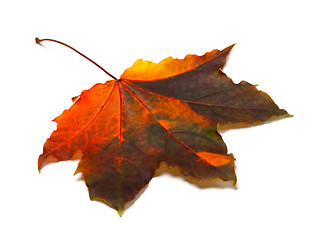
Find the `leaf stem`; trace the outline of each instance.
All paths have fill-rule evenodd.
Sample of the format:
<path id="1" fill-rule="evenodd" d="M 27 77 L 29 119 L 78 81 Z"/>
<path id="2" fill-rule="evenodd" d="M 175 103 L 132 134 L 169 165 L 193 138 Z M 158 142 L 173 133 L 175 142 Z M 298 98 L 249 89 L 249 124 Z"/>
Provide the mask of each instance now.
<path id="1" fill-rule="evenodd" d="M 36 43 L 40 45 L 41 45 L 41 42 L 46 41 L 51 41 L 65 46 L 71 49 L 88 60 L 91 62 L 103 71 L 112 78 L 116 80 L 119 80 L 103 68 L 98 64 L 80 52 L 74 48 L 62 42 L 56 40 L 50 39 L 43 39 L 35 38 Z"/>

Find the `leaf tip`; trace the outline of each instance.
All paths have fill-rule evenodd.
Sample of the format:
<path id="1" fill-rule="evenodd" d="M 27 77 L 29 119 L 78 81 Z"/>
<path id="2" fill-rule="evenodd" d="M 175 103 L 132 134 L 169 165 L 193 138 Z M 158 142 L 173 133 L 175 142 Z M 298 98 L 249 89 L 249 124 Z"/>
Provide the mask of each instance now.
<path id="1" fill-rule="evenodd" d="M 124 212 L 124 210 L 117 210 L 117 214 L 118 213 L 121 218 Z"/>
<path id="2" fill-rule="evenodd" d="M 228 51 L 232 50 L 234 46 L 238 44 L 239 43 L 235 43 L 231 44 L 231 45 L 227 47 L 223 50 L 221 51 L 227 50 Z"/>
<path id="3" fill-rule="evenodd" d="M 234 180 L 232 183 L 233 187 L 236 188 L 237 180 Z"/>
<path id="4" fill-rule="evenodd" d="M 79 169 L 79 167 L 77 167 L 73 175 L 75 176 L 76 175 L 81 172 Z"/>
<path id="5" fill-rule="evenodd" d="M 38 171 L 40 175 L 41 171 L 41 170 L 44 166 L 43 162 L 44 164 L 44 160 L 42 156 L 43 154 L 39 156 L 38 161 Z"/>

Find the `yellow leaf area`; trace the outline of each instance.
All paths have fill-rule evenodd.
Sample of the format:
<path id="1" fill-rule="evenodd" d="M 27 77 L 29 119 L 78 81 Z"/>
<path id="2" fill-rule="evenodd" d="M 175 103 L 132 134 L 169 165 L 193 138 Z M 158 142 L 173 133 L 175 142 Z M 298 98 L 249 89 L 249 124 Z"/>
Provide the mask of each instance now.
<path id="1" fill-rule="evenodd" d="M 141 59 L 137 59 L 131 67 L 126 69 L 120 77 L 120 79 L 133 80 L 158 80 L 174 76 L 188 71 L 196 68 L 202 64 L 214 58 L 222 52 L 216 49 L 214 51 L 208 52 L 201 56 L 195 55 L 189 55 L 191 54 L 186 55 L 184 59 L 174 59 L 171 57 L 166 58 L 157 63 Z"/>

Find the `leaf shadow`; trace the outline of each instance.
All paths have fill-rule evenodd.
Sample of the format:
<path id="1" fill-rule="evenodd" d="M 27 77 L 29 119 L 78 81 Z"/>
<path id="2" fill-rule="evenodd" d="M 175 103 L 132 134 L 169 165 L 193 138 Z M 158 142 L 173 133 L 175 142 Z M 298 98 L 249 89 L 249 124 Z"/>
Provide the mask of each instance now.
<path id="1" fill-rule="evenodd" d="M 162 162 L 160 166 L 155 172 L 154 177 L 159 177 L 166 174 L 176 178 L 180 178 L 189 183 L 201 189 L 212 188 L 231 188 L 236 189 L 238 188 L 234 185 L 233 181 L 224 181 L 218 178 L 214 179 L 202 180 L 198 180 L 191 176 L 185 176 L 178 167 L 170 167 L 167 163 L 163 162 Z"/>
<path id="2" fill-rule="evenodd" d="M 124 208 L 123 212 L 120 213 L 122 214 L 118 213 L 120 216 L 121 218 L 125 211 L 126 211 L 138 200 L 148 187 L 149 184 L 146 185 L 146 186 L 142 188 L 136 196 L 136 197 L 126 204 L 125 208 Z"/>
<path id="3" fill-rule="evenodd" d="M 197 181 L 194 177 L 190 176 L 185 176 L 178 167 L 171 167 L 165 162 L 161 162 L 160 166 L 159 167 L 155 172 L 153 178 L 155 177 L 159 177 L 163 175 L 169 175 L 176 178 L 180 178 L 189 183 L 201 189 L 214 188 L 226 188 L 237 189 L 237 185 L 234 185 L 233 181 L 224 181 L 220 179 L 215 179 L 203 180 Z M 129 202 L 128 202 L 120 216 L 121 217 L 124 213 L 126 211 L 138 200 L 145 191 L 147 188 L 149 184 L 148 184 L 143 188 L 141 189 L 134 199 Z"/>
<path id="4" fill-rule="evenodd" d="M 246 123 L 242 122 L 238 123 L 229 123 L 224 125 L 220 124 L 218 124 L 217 129 L 217 131 L 221 134 L 229 130 L 239 129 L 246 128 L 256 127 L 257 126 L 269 124 L 276 121 L 291 117 L 293 117 L 293 115 L 291 115 L 287 113 L 287 114 L 279 116 L 271 116 L 269 119 L 269 120 L 262 122 L 263 121 L 259 121 L 252 123 Z"/>

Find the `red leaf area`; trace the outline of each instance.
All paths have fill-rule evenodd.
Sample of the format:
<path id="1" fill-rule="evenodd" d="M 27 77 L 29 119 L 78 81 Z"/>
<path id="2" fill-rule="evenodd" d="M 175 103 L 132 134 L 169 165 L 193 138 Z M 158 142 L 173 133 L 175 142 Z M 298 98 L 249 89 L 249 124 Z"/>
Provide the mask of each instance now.
<path id="1" fill-rule="evenodd" d="M 88 188 L 91 199 L 105 202 L 121 214 L 129 202 L 135 198 L 141 189 L 147 185 L 162 162 L 166 162 L 171 167 L 178 166 L 184 175 L 193 177 L 197 180 L 204 180 L 218 178 L 223 180 L 236 182 L 236 176 L 234 170 L 234 158 L 232 154 L 228 154 L 226 146 L 217 130 L 217 124 L 238 123 L 251 123 L 267 121 L 271 116 L 287 116 L 287 112 L 279 108 L 267 94 L 256 89 L 256 87 L 244 81 L 236 85 L 221 70 L 225 64 L 228 55 L 233 45 L 221 51 L 215 50 L 202 56 L 188 55 L 182 60 L 169 58 L 163 59 L 159 64 L 141 60 L 136 61 L 132 67 L 127 69 L 118 80 L 110 80 L 103 84 L 99 83 L 88 90 L 84 90 L 71 107 L 54 120 L 57 124 L 57 128 L 46 141 L 43 154 L 39 158 L 39 169 L 52 162 L 64 161 L 75 158 L 75 153 L 82 152 L 83 156 L 80 160 L 76 172 L 82 174 Z"/>

